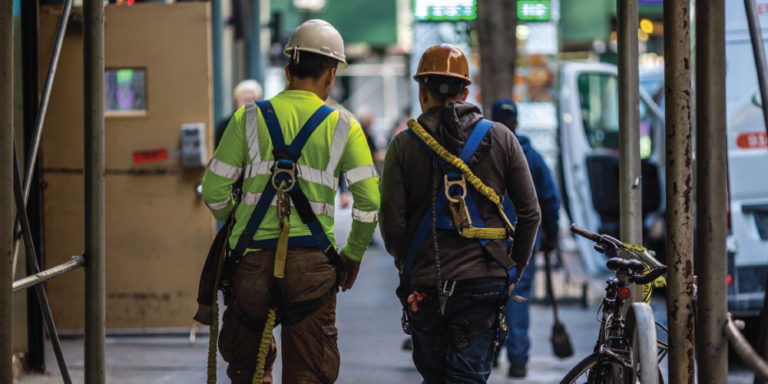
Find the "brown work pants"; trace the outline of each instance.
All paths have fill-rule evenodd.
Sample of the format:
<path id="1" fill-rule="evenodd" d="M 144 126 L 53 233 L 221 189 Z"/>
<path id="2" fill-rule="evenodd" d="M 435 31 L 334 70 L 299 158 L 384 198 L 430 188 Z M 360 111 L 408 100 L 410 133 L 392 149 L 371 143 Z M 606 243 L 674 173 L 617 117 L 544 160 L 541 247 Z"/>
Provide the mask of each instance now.
<path id="1" fill-rule="evenodd" d="M 329 301 L 307 317 L 296 323 L 282 326 L 281 337 L 283 366 L 282 381 L 286 383 L 333 383 L 337 379 L 340 359 L 337 344 L 337 329 L 335 325 L 335 314 L 336 298 L 335 293 Z M 311 248 L 293 248 L 288 250 L 282 299 L 287 303 L 294 303 L 320 297 L 330 290 L 336 280 L 335 271 L 328 259 L 321 251 Z M 274 250 L 265 250 L 246 254 L 242 259 L 237 271 L 233 289 L 233 294 L 239 308 L 251 318 L 261 320 L 266 318 L 268 292 L 274 266 Z M 222 356 L 228 364 L 227 373 L 233 383 L 251 383 L 256 364 L 261 334 L 245 327 L 240 316 L 228 307 L 223 316 L 223 323 L 219 341 L 219 346 Z M 265 383 L 272 383 L 272 365 L 278 353 L 274 336 L 265 368 Z"/>

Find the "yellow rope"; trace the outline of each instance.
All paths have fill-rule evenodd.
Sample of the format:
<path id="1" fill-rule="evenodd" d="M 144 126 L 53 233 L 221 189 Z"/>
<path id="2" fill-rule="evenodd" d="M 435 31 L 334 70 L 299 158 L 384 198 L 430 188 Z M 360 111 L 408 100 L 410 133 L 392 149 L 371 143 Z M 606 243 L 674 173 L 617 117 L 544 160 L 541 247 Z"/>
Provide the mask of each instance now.
<path id="1" fill-rule="evenodd" d="M 290 232 L 290 222 L 288 217 L 284 217 L 281 229 L 276 246 L 273 274 L 275 278 L 283 279 L 284 275 L 287 252 L 287 249 Z"/>
<path id="2" fill-rule="evenodd" d="M 662 276 L 660 276 L 652 282 L 645 284 L 641 286 L 643 295 L 644 301 L 649 302 L 653 287 L 654 288 L 662 288 L 666 286 L 666 279 Z M 646 252 L 647 249 L 645 247 L 632 244 L 624 242 L 621 242 L 623 246 L 633 251 L 641 253 Z M 646 266 L 644 273 L 650 272 L 651 268 Z"/>
<path id="3" fill-rule="evenodd" d="M 274 308 L 270 308 L 268 312 L 257 356 L 257 366 L 252 379 L 252 384 L 261 384 L 264 380 L 266 360 L 270 350 L 272 341 L 272 332 L 274 328 L 276 319 L 276 312 Z"/>
<path id="4" fill-rule="evenodd" d="M 451 153 L 441 145 L 414 119 L 410 119 L 407 123 L 408 127 L 434 152 L 448 163 L 459 170 L 470 184 L 479 192 L 489 200 L 496 205 L 501 217 L 510 231 L 514 231 L 514 227 L 508 219 L 503 209 L 501 198 L 494 189 L 488 186 L 480 180 L 462 160 Z M 465 234 L 469 229 L 484 230 L 488 228 L 468 228 L 463 231 Z M 504 235 L 503 239 L 507 239 L 507 234 Z M 497 237 L 488 237 L 492 239 Z"/>
<path id="5" fill-rule="evenodd" d="M 265 371 L 266 360 L 270 350 L 272 341 L 272 334 L 276 321 L 276 312 L 275 308 L 270 308 L 268 312 L 257 356 L 257 363 L 252 382 L 254 384 L 259 384 L 263 382 Z M 273 273 L 274 278 L 280 279 L 284 278 L 285 267 L 287 256 L 287 250 L 290 231 L 290 222 L 289 217 L 282 218 L 281 231 L 276 246 Z"/>
<path id="6" fill-rule="evenodd" d="M 437 142 L 432 136 L 428 134 L 420 124 L 415 119 L 410 119 L 407 123 L 409 128 L 439 156 L 456 168 L 463 174 L 471 185 L 488 199 L 495 204 L 501 204 L 501 199 L 494 189 L 484 184 L 470 169 L 462 160 L 451 153 Z"/>

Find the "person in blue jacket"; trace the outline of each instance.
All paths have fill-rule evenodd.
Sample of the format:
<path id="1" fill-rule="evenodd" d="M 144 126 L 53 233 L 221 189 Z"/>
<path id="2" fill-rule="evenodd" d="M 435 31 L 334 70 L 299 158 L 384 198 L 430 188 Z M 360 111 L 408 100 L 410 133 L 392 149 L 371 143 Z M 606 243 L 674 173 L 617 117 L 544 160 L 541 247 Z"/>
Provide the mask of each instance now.
<path id="1" fill-rule="evenodd" d="M 492 120 L 502 123 L 514 132 L 525 154 L 535 187 L 541 211 L 541 226 L 537 234 L 534 247 L 534 255 L 538 249 L 542 251 L 545 255 L 557 247 L 558 237 L 558 221 L 560 202 L 558 190 L 548 167 L 541 156 L 532 146 L 529 138 L 516 133 L 518 112 L 516 104 L 510 100 L 500 99 L 493 104 L 492 113 Z M 530 317 L 529 303 L 520 303 L 510 300 L 505 307 L 504 312 L 509 330 L 508 338 L 505 343 L 510 364 L 508 376 L 520 378 L 525 377 L 527 373 L 526 365 L 529 359 L 530 339 L 529 335 Z M 524 269 L 523 275 L 511 294 L 529 299 L 531 295 L 532 280 L 535 273 L 535 258 L 531 257 L 529 266 Z M 505 212 L 512 223 L 515 219 L 514 208 L 506 196 L 503 201 Z M 496 352 L 494 365 L 498 365 L 499 348 Z"/>

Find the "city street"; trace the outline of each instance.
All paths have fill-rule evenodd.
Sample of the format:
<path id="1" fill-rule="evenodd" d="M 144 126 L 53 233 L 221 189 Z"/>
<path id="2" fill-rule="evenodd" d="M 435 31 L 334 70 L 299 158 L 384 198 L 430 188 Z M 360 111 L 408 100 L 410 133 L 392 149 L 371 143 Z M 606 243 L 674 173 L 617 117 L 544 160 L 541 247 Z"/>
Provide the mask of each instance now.
<path id="1" fill-rule="evenodd" d="M 337 320 L 341 358 L 339 383 L 419 383 L 421 378 L 413 365 L 410 353 L 402 350 L 401 345 L 405 338 L 400 326 L 400 306 L 394 294 L 397 276 L 391 257 L 382 249 L 383 243 L 377 233 L 374 245 L 366 255 L 357 281 L 353 289 L 339 295 Z M 158 383 L 201 383 L 205 381 L 208 333 L 199 332 L 195 343 L 191 345 L 186 334 L 179 332 L 175 335 L 137 337 L 107 337 L 106 356 L 108 382 L 121 384 Z M 589 282 L 591 303 L 587 309 L 579 305 L 563 305 L 561 311 L 561 317 L 571 338 L 575 354 L 569 359 L 558 359 L 553 355 L 549 339 L 552 325 L 552 312 L 549 306 L 538 304 L 532 306 L 532 346 L 528 377 L 524 379 L 511 379 L 506 377 L 507 363 L 503 352 L 500 365 L 490 377 L 489 383 L 557 383 L 568 370 L 591 351 L 597 331 L 597 300 L 601 286 L 599 281 Z M 79 337 L 63 339 L 65 356 L 74 382 L 83 382 L 83 340 Z M 50 375 L 25 375 L 16 383 L 45 384 L 62 382 L 50 344 L 46 360 Z M 350 221 L 350 209 L 339 209 L 336 214 L 339 243 L 343 244 Z M 752 376 L 744 367 L 731 368 L 728 383 L 752 383 Z M 222 383 L 228 382 L 225 371 L 225 364 L 219 357 L 218 366 L 218 380 Z M 534 296 L 543 297 L 541 281 L 544 275 L 538 274 Z M 559 285 L 558 292 L 563 292 L 566 281 L 559 272 L 555 277 Z M 276 382 L 280 383 L 281 364 L 279 358 L 275 367 Z M 564 264 L 577 260 L 576 255 L 565 255 Z M 571 276 L 568 280 L 572 286 L 579 276 Z"/>

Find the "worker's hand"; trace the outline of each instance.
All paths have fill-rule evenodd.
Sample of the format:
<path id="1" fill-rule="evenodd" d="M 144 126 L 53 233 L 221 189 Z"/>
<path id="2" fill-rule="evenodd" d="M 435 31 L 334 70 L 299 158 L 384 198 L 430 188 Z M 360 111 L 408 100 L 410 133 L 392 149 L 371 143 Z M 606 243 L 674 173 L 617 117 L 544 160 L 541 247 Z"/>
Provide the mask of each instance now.
<path id="1" fill-rule="evenodd" d="M 508 270 L 507 269 L 507 273 L 510 284 L 508 288 L 508 296 L 511 296 L 513 290 L 516 284 L 515 283 L 517 280 L 518 271 L 516 266 Z"/>
<path id="2" fill-rule="evenodd" d="M 349 192 L 342 192 L 340 195 L 340 202 L 341 208 L 346 208 L 350 205 L 351 201 L 351 197 Z"/>
<path id="3" fill-rule="evenodd" d="M 340 287 L 343 292 L 351 288 L 355 282 L 360 266 L 360 262 L 351 260 L 342 252 L 339 255 L 342 263 L 343 269 L 340 282 Z"/>

